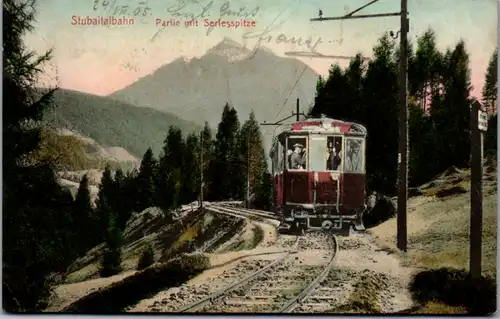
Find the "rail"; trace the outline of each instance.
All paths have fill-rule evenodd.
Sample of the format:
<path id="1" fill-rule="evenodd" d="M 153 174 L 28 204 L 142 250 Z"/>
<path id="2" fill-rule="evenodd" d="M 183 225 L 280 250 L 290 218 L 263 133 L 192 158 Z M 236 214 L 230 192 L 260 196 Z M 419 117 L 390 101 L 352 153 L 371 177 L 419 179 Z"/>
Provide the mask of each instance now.
<path id="1" fill-rule="evenodd" d="M 227 213 L 244 217 L 252 219 L 260 219 L 258 218 L 264 219 L 280 221 L 279 217 L 268 214 L 257 212 L 250 209 L 246 209 L 233 207 L 230 208 L 226 206 L 218 204 L 212 204 L 205 209 L 209 210 L 215 210 L 223 213 Z"/>
<path id="2" fill-rule="evenodd" d="M 315 289 L 327 276 L 334 264 L 339 248 L 338 242 L 333 234 L 332 236 L 333 243 L 333 247 L 334 252 L 329 262 L 325 268 L 307 287 L 303 289 L 301 293 L 300 293 L 292 299 L 285 303 L 278 311 L 280 313 L 289 313 L 293 311 L 297 306 L 311 294 Z"/>
<path id="3" fill-rule="evenodd" d="M 193 311 L 207 304 L 212 303 L 215 299 L 232 291 L 249 281 L 255 278 L 270 268 L 282 262 L 293 253 L 296 253 L 300 237 L 297 236 L 294 245 L 294 249 L 284 253 L 286 254 L 268 265 L 253 273 L 241 280 L 237 281 L 229 286 L 214 293 L 200 300 L 186 306 L 178 310 L 177 312 L 182 312 Z"/>

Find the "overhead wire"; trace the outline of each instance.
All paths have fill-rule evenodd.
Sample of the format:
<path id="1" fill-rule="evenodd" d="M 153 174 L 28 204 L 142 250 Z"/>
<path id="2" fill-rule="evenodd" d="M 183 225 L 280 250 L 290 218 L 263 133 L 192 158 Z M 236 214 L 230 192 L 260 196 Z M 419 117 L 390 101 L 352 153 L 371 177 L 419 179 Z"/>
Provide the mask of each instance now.
<path id="1" fill-rule="evenodd" d="M 280 109 L 280 111 L 276 114 L 276 118 L 280 114 L 288 101 L 289 98 L 293 92 L 296 86 L 300 80 L 304 73 L 307 68 L 307 65 L 304 65 L 304 67 L 301 73 L 295 82 L 292 88 L 286 98 Z"/>

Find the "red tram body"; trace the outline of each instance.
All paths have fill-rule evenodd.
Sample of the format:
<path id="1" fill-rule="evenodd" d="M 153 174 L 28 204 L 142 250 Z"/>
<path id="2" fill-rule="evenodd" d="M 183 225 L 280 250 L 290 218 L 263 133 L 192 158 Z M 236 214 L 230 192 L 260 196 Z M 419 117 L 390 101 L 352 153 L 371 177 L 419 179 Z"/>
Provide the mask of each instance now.
<path id="1" fill-rule="evenodd" d="M 274 209 L 276 214 L 282 216 L 283 220 L 280 229 L 290 231 L 303 229 L 308 230 L 327 229 L 331 231 L 349 231 L 352 224 L 355 228 L 362 228 L 362 214 L 366 210 L 365 197 L 365 146 L 367 131 L 365 127 L 359 124 L 326 118 L 302 120 L 294 123 L 275 138 L 270 154 L 272 161 L 273 189 Z"/>

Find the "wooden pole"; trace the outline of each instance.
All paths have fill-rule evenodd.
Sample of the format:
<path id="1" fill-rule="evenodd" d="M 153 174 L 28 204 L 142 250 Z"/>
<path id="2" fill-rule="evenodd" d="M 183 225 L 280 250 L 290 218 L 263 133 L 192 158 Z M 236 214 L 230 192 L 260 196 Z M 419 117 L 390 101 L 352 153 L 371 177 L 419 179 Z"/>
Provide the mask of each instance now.
<path id="1" fill-rule="evenodd" d="M 470 228 L 470 271 L 472 278 L 479 278 L 481 274 L 482 237 L 482 217 L 483 213 L 482 200 L 483 195 L 482 192 L 483 168 L 482 162 L 483 160 L 483 134 L 481 130 L 479 121 L 480 105 L 478 102 L 473 102 L 471 109 L 471 189 L 471 205 Z"/>
<path id="2" fill-rule="evenodd" d="M 201 132 L 200 135 L 200 211 L 203 212 L 204 188 L 204 165 L 203 160 L 204 162 L 203 155 L 204 149 L 203 132 Z"/>
<path id="3" fill-rule="evenodd" d="M 297 122 L 300 121 L 300 106 L 299 102 L 300 104 L 299 98 L 297 98 L 296 103 L 296 120 Z"/>
<path id="4" fill-rule="evenodd" d="M 251 129 L 247 128 L 247 178 L 246 197 L 246 208 L 249 208 L 250 188 L 250 143 L 250 130 Z"/>
<path id="5" fill-rule="evenodd" d="M 399 147 L 398 162 L 399 166 L 398 179 L 397 219 L 397 246 L 402 251 L 407 251 L 407 196 L 408 174 L 408 85 L 407 71 L 408 63 L 408 48 L 407 37 L 409 26 L 409 22 L 407 16 L 407 0 L 401 0 L 401 18 L 400 41 L 400 70 L 399 74 L 400 78 L 400 96 L 399 135 Z"/>

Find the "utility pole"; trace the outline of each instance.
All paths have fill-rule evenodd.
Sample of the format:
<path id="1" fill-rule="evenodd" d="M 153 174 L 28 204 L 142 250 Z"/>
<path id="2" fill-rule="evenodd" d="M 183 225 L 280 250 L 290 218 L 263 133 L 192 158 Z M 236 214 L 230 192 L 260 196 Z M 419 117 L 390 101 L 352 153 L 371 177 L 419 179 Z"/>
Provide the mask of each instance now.
<path id="1" fill-rule="evenodd" d="M 249 208 L 250 188 L 250 130 L 251 129 L 247 128 L 247 178 L 246 197 L 246 208 Z"/>
<path id="2" fill-rule="evenodd" d="M 201 132 L 200 135 L 200 212 L 203 212 L 204 183 L 204 165 L 203 161 L 204 161 L 203 157 L 204 147 L 203 132 Z"/>
<path id="3" fill-rule="evenodd" d="M 398 162 L 399 166 L 398 183 L 399 181 L 397 206 L 398 210 L 397 215 L 397 246 L 402 251 L 407 251 L 407 202 L 408 170 L 408 159 L 409 155 L 408 148 L 408 86 L 407 82 L 408 60 L 408 49 L 407 36 L 409 29 L 409 22 L 407 16 L 407 0 L 401 0 L 401 10 L 400 49 L 400 84 L 399 88 L 400 92 L 399 141 L 399 147 Z"/>
<path id="4" fill-rule="evenodd" d="M 297 98 L 296 103 L 296 118 L 297 122 L 300 121 L 300 106 L 299 102 L 300 104 L 299 98 Z"/>
<path id="5" fill-rule="evenodd" d="M 481 274 L 482 235 L 483 204 L 482 199 L 483 195 L 482 191 L 483 175 L 483 134 L 487 129 L 488 122 L 487 117 L 487 113 L 482 111 L 480 103 L 475 100 L 471 106 L 471 120 L 470 124 L 471 134 L 471 205 L 470 228 L 470 272 L 473 279 L 480 278 Z"/>
<path id="6" fill-rule="evenodd" d="M 396 33 L 400 34 L 400 48 L 401 52 L 400 61 L 400 75 L 399 79 L 400 85 L 400 92 L 399 135 L 398 174 L 398 203 L 397 226 L 397 245 L 400 250 L 407 251 L 407 191 L 408 169 L 408 112 L 407 71 L 408 43 L 407 38 L 409 30 L 409 23 L 407 5 L 407 0 L 401 0 L 401 7 L 400 12 L 374 14 L 354 15 L 354 14 L 371 5 L 380 0 L 373 0 L 368 3 L 358 8 L 343 16 L 333 17 L 322 17 L 310 19 L 310 21 L 324 21 L 354 19 L 387 17 L 400 16 L 400 31 Z M 393 38 L 398 38 L 393 36 L 393 31 L 390 33 Z"/>

